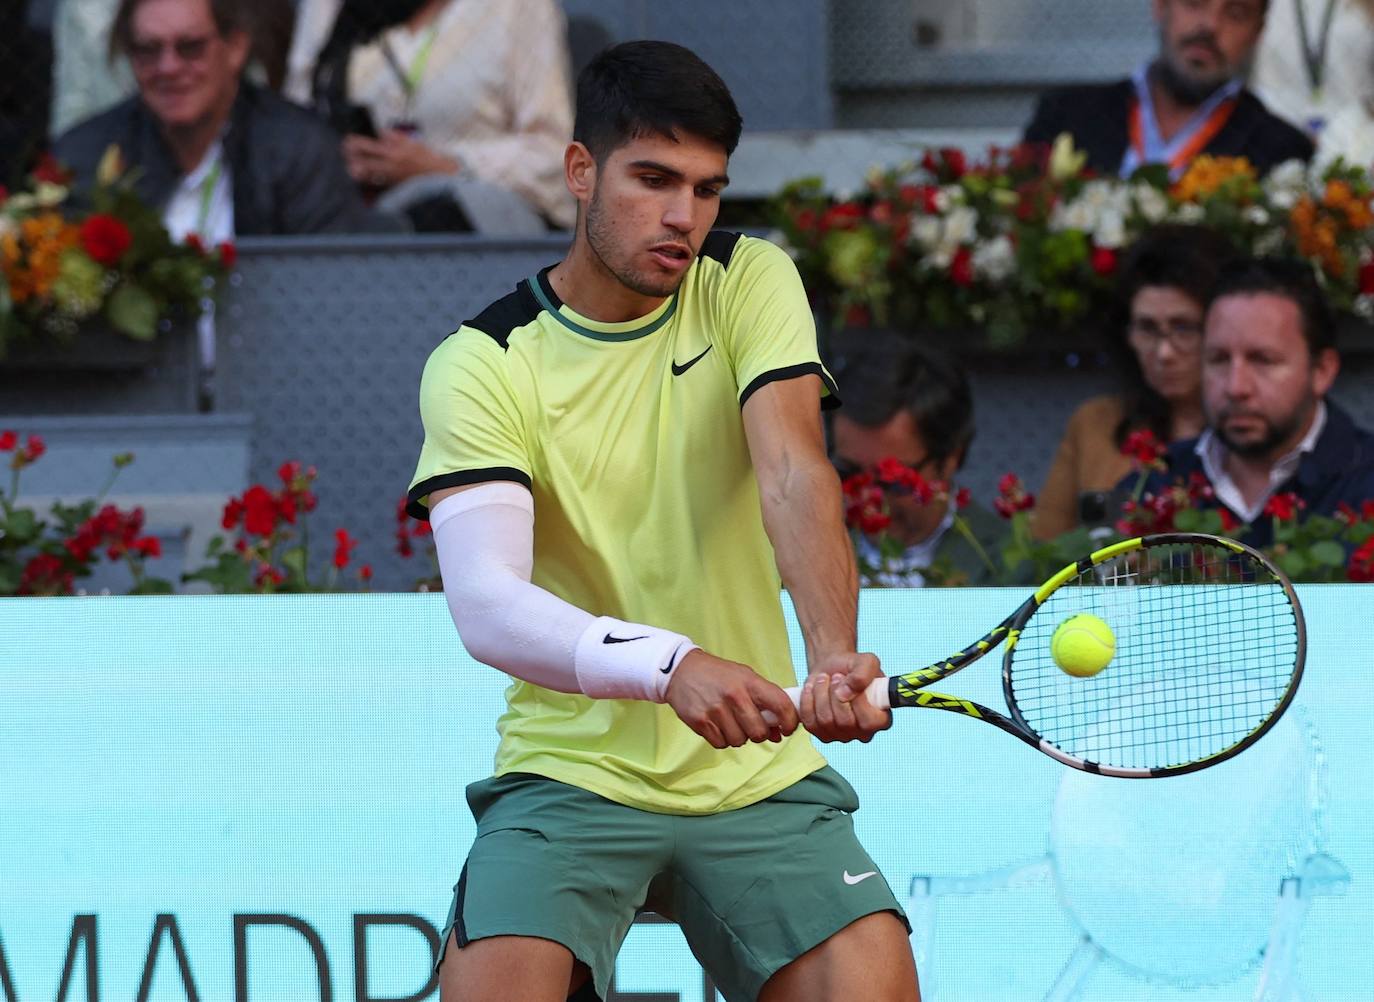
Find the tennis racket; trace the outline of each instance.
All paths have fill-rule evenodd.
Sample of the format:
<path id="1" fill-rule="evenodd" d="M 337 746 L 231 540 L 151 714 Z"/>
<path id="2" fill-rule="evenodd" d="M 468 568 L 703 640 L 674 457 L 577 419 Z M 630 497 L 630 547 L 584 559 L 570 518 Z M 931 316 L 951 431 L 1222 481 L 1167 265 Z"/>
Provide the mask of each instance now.
<path id="1" fill-rule="evenodd" d="M 1300 682 L 1306 651 L 1305 624 L 1298 599 L 1287 577 L 1258 551 L 1232 540 L 1204 534 L 1172 533 L 1129 539 L 1098 550 L 1056 573 L 996 628 L 949 659 L 906 674 L 876 679 L 864 694 L 878 708 L 924 707 L 957 713 L 993 724 L 1069 767 L 1129 779 L 1185 774 L 1224 761 L 1258 741 L 1290 705 Z M 1072 677 L 1059 668 L 1051 655 L 1051 639 L 1060 622 L 1080 611 L 1099 616 L 1117 637 L 1114 657 L 1104 670 L 1089 678 Z M 1005 644 L 1002 676 L 1008 714 L 926 688 L 975 662 L 1000 644 Z M 800 686 L 785 690 L 799 704 Z"/>

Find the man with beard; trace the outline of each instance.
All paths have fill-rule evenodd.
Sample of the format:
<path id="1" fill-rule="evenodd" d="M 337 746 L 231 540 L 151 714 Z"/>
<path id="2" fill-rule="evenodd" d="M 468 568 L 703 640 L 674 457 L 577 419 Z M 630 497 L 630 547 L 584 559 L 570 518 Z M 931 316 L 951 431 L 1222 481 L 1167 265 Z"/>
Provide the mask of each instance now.
<path id="1" fill-rule="evenodd" d="M 1295 494 L 1300 504 L 1297 515 L 1334 515 L 1343 504 L 1357 510 L 1374 498 L 1374 437 L 1327 397 L 1341 364 L 1334 343 L 1334 321 L 1309 264 L 1299 261 L 1252 259 L 1224 267 L 1207 311 L 1202 349 L 1203 402 L 1209 425 L 1198 438 L 1173 444 L 1166 457 L 1168 469 L 1151 475 L 1144 490 L 1156 493 L 1203 476 L 1213 495 L 1206 503 L 1223 506 L 1240 524 L 1250 527 L 1237 537 L 1258 547 L 1273 542 L 1273 514 L 1288 515 L 1269 504 L 1278 495 Z M 1128 477 L 1121 488 L 1135 488 L 1135 477 Z M 1287 509 L 1286 498 L 1274 503 Z"/>
<path id="2" fill-rule="evenodd" d="M 1309 160 L 1314 145 L 1302 131 L 1272 114 L 1243 84 L 1264 27 L 1269 0 L 1151 0 L 1160 35 L 1160 55 L 1122 82 L 1058 89 L 1043 96 L 1023 138 L 1029 143 L 1052 143 L 1060 134 L 1069 134 L 1092 170 L 1128 177 L 1144 165 L 1163 164 L 1176 179 L 1199 154 L 1247 158 L 1262 174 L 1290 159 Z"/>
<path id="3" fill-rule="evenodd" d="M 820 362 L 810 307 L 792 260 L 767 241 L 711 230 L 742 123 L 725 83 L 689 50 L 663 42 L 630 42 L 602 52 L 578 78 L 574 140 L 564 154 L 564 181 L 579 205 L 574 242 L 564 257 L 464 324 L 429 357 L 419 391 L 425 438 L 407 502 L 412 515 L 430 520 L 450 611 L 469 653 L 511 676 L 494 776 L 466 788 L 478 833 L 456 887 L 438 961 L 443 1002 L 541 1002 L 606 997 L 620 944 L 640 908 L 673 918 L 727 1000 L 918 1000 L 905 920 L 891 890 L 853 833 L 857 797 L 797 726 L 824 741 L 869 739 L 891 721 L 861 695 L 880 674 L 876 657 L 856 652 L 857 572 L 843 525 L 839 482 L 826 456 L 820 408 L 837 403 L 833 381 Z M 800 621 L 810 670 L 797 707 L 782 689 L 795 681 L 778 585 L 786 585 Z"/>

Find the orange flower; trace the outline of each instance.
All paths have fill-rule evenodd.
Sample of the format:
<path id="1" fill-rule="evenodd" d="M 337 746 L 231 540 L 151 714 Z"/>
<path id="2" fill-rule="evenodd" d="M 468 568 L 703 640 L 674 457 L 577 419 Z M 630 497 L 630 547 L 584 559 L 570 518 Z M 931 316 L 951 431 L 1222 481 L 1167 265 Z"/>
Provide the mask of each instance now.
<path id="1" fill-rule="evenodd" d="M 9 282 L 11 298 L 16 304 L 47 296 L 58 274 L 61 255 L 65 251 L 79 244 L 79 228 L 66 222 L 57 213 L 44 213 L 21 221 L 18 236 L 6 234 L 0 242 L 0 266 Z"/>
<path id="2" fill-rule="evenodd" d="M 1196 201 L 1216 193 L 1225 185 L 1238 179 L 1254 184 L 1257 177 L 1255 169 L 1245 157 L 1220 157 L 1208 155 L 1201 155 L 1193 160 L 1184 174 L 1173 186 L 1172 195 L 1183 201 Z"/>
<path id="3" fill-rule="evenodd" d="M 1290 216 L 1300 253 L 1304 256 L 1318 261 L 1326 272 L 1337 279 L 1345 275 L 1347 267 L 1339 242 L 1340 225 L 1331 212 L 1319 207 L 1311 197 L 1305 195 L 1295 205 Z M 1332 182 L 1328 187 L 1322 206 L 1328 206 L 1332 195 L 1332 187 L 1338 185 L 1349 190 L 1342 182 Z M 1338 188 L 1335 197 L 1338 201 L 1342 196 Z"/>

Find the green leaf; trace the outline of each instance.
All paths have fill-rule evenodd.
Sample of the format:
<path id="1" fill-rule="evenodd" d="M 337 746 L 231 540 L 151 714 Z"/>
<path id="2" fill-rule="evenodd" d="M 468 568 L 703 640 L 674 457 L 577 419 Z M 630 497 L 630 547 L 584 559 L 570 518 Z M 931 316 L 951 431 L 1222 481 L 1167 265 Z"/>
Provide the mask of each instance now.
<path id="1" fill-rule="evenodd" d="M 1185 532 L 1201 532 L 1204 521 L 1203 513 L 1196 509 L 1189 508 L 1178 511 L 1175 516 L 1175 524 L 1178 531 Z"/>
<path id="2" fill-rule="evenodd" d="M 125 283 L 117 288 L 108 301 L 106 310 L 109 321 L 119 331 L 136 340 L 152 340 L 156 336 L 159 311 L 157 302 L 150 293 L 137 286 Z"/>
<path id="3" fill-rule="evenodd" d="M 173 590 L 172 584 L 165 579 L 148 577 L 130 590 L 129 595 L 165 595 L 172 594 Z"/>
<path id="4" fill-rule="evenodd" d="M 1318 564 L 1330 567 L 1343 567 L 1346 561 L 1344 549 L 1340 544 L 1328 539 L 1317 542 L 1311 546 L 1308 552 L 1309 557 Z"/>
<path id="5" fill-rule="evenodd" d="M 1301 553 L 1294 551 L 1289 551 L 1277 556 L 1277 562 L 1286 575 L 1295 580 L 1301 579 L 1308 567 L 1308 561 Z"/>
<path id="6" fill-rule="evenodd" d="M 0 596 L 12 596 L 17 593 L 21 576 L 21 572 L 19 566 L 0 563 Z"/>
<path id="7" fill-rule="evenodd" d="M 297 546 L 283 551 L 281 558 L 282 565 L 288 572 L 289 577 L 296 579 L 295 583 L 304 584 L 306 580 L 306 570 L 305 566 L 306 556 L 304 548 Z"/>
<path id="8" fill-rule="evenodd" d="M 13 510 L 3 524 L 4 534 L 9 537 L 9 541 L 21 545 L 32 541 L 38 537 L 41 524 L 35 514 L 27 509 L 19 508 Z"/>

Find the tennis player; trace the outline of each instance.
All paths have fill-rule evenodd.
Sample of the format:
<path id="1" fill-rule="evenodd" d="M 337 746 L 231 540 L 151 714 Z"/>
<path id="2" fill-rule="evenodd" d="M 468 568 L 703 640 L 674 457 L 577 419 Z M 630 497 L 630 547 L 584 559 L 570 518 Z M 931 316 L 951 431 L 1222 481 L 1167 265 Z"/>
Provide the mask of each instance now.
<path id="1" fill-rule="evenodd" d="M 600 54 L 578 79 L 575 136 L 565 155 L 566 182 L 580 209 L 574 243 L 564 259 L 521 283 L 438 346 L 426 365 L 420 391 L 425 440 L 408 500 L 411 514 L 431 521 L 449 606 L 468 652 L 512 676 L 493 777 L 467 787 L 478 833 L 457 884 L 439 961 L 443 1002 L 537 1002 L 605 998 L 619 948 L 637 911 L 647 908 L 679 922 L 691 948 L 728 1000 L 917 1000 L 918 992 L 903 912 L 852 829 L 856 793 L 821 757 L 798 724 L 823 741 L 868 740 L 891 719 L 855 697 L 880 671 L 876 657 L 856 652 L 856 571 L 842 524 L 840 488 L 824 452 L 820 407 L 839 403 L 819 358 L 808 300 L 790 258 L 766 241 L 711 230 L 742 123 L 725 83 L 689 50 L 662 42 L 632 42 Z M 799 714 L 780 687 L 796 682 L 779 597 L 786 585 L 803 629 L 809 667 Z"/>

